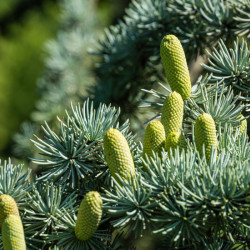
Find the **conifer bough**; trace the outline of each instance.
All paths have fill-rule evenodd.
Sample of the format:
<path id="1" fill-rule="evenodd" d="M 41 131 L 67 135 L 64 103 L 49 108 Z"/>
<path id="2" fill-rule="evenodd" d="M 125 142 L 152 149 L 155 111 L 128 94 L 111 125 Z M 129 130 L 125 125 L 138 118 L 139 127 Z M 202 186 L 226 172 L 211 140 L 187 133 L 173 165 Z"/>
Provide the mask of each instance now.
<path id="1" fill-rule="evenodd" d="M 167 35 L 161 40 L 160 51 L 162 61 L 165 71 L 167 80 L 172 90 L 178 92 L 182 97 L 184 101 L 189 98 L 191 94 L 191 82 L 185 55 L 183 48 L 180 42 L 176 36 L 172 35 Z"/>
<path id="2" fill-rule="evenodd" d="M 84 241 L 90 239 L 97 229 L 99 225 L 102 215 L 102 199 L 99 193 L 95 191 L 92 191 L 87 193 L 80 205 L 77 218 L 75 229 L 75 234 L 78 239 Z"/>
<path id="3" fill-rule="evenodd" d="M 25 250 L 26 248 L 23 226 L 20 217 L 12 214 L 9 214 L 5 219 L 2 225 L 2 238 L 4 250 Z"/>
<path id="4" fill-rule="evenodd" d="M 166 138 L 172 132 L 177 131 L 177 132 L 181 130 L 182 126 L 183 116 L 184 103 L 182 98 L 180 94 L 175 91 L 170 94 L 167 97 L 164 102 L 164 104 L 162 110 L 161 121 L 163 125 L 165 130 L 165 134 Z"/>
<path id="5" fill-rule="evenodd" d="M 199 152 L 201 156 L 203 152 L 203 145 L 205 145 L 205 152 L 207 161 L 211 160 L 210 159 L 210 154 L 211 148 L 215 149 L 217 148 L 216 129 L 215 123 L 211 115 L 207 114 L 208 113 L 203 113 L 196 119 L 195 126 L 195 141 L 198 152 Z"/>
<path id="6" fill-rule="evenodd" d="M 135 169 L 133 159 L 130 151 L 129 146 L 125 138 L 120 131 L 111 128 L 105 132 L 103 140 L 104 146 L 104 152 L 108 166 L 112 176 L 119 182 L 119 179 L 118 179 L 116 174 L 118 174 L 125 180 L 126 180 L 128 175 L 129 177 L 131 173 L 133 177 L 135 173 Z"/>
<path id="7" fill-rule="evenodd" d="M 156 153 L 160 153 L 161 149 L 164 148 L 165 140 L 165 132 L 164 127 L 160 121 L 151 121 L 146 128 L 143 143 L 143 158 L 147 154 L 148 157 L 152 157 L 153 153 L 153 151 Z"/>
<path id="8" fill-rule="evenodd" d="M 10 214 L 14 215 L 19 216 L 19 211 L 17 205 L 15 201 L 10 195 L 4 194 L 0 196 L 0 228 L 2 224 L 7 215 L 11 215 Z"/>

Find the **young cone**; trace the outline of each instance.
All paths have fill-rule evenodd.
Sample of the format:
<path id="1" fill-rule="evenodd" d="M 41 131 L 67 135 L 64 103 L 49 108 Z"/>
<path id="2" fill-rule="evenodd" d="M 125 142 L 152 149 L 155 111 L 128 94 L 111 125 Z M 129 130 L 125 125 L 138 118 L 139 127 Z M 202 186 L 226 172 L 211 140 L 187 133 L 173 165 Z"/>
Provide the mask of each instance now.
<path id="1" fill-rule="evenodd" d="M 11 215 L 10 214 L 14 215 L 19 216 L 19 213 L 17 205 L 15 201 L 10 195 L 4 194 L 0 196 L 0 228 L 2 224 L 7 215 Z"/>
<path id="2" fill-rule="evenodd" d="M 181 148 L 181 150 L 186 148 L 186 144 L 185 139 L 181 133 L 182 132 L 178 132 L 174 131 L 175 132 L 171 132 L 168 136 L 166 140 L 166 149 L 168 152 L 169 155 L 170 153 L 170 147 L 172 150 L 173 153 L 178 146 L 180 150 Z"/>
<path id="3" fill-rule="evenodd" d="M 240 125 L 239 128 L 240 132 L 239 130 L 239 136 L 243 135 L 242 134 L 247 132 L 247 120 L 245 119 L 243 120 L 242 120 Z M 240 118 L 244 118 L 244 116 L 242 115 L 240 115 Z"/>
<path id="4" fill-rule="evenodd" d="M 25 250 L 26 248 L 25 238 L 24 233 L 22 222 L 19 216 L 18 216 L 12 214 L 8 215 L 7 216 L 2 224 L 2 236 L 3 246 L 4 250 Z"/>
<path id="5" fill-rule="evenodd" d="M 83 241 L 87 240 L 92 237 L 93 233 L 94 234 L 98 227 L 102 216 L 102 202 L 103 204 L 101 197 L 99 193 L 95 191 L 89 191 L 85 196 L 81 203 L 79 208 L 78 213 L 75 229 L 75 234 L 78 239 Z"/>
<path id="6" fill-rule="evenodd" d="M 165 134 L 166 138 L 172 132 L 177 131 L 177 132 L 181 130 L 182 126 L 183 116 L 184 103 L 182 98 L 180 94 L 174 91 L 170 94 L 169 94 L 165 100 L 162 110 L 161 121 L 163 125 L 165 130 Z"/>
<path id="7" fill-rule="evenodd" d="M 167 35 L 161 40 L 160 51 L 161 57 L 165 71 L 167 80 L 172 90 L 178 92 L 182 97 L 184 101 L 189 98 L 191 94 L 191 82 L 185 55 L 183 48 L 180 42 L 176 36 L 172 35 Z"/>
<path id="8" fill-rule="evenodd" d="M 143 156 L 145 159 L 146 153 L 148 157 L 152 157 L 153 155 L 153 151 L 156 153 L 160 153 L 161 149 L 164 148 L 165 140 L 165 132 L 164 127 L 160 121 L 152 121 L 147 125 L 146 129 L 143 142 Z"/>
<path id="9" fill-rule="evenodd" d="M 213 119 L 210 114 L 204 113 L 203 113 L 196 119 L 195 126 L 195 141 L 197 149 L 199 152 L 201 156 L 203 152 L 203 145 L 205 145 L 205 152 L 207 161 L 211 160 L 210 159 L 210 154 L 211 148 L 216 149 L 217 147 L 216 130 L 215 123 Z"/>
<path id="10" fill-rule="evenodd" d="M 126 180 L 128 175 L 129 177 L 131 173 L 133 177 L 135 173 L 135 169 L 134 164 L 130 150 L 127 142 L 125 138 L 119 130 L 110 128 L 104 135 L 103 143 L 104 147 L 104 152 L 108 166 L 112 176 L 119 182 L 119 180 L 115 174 L 119 174 L 124 180 Z"/>

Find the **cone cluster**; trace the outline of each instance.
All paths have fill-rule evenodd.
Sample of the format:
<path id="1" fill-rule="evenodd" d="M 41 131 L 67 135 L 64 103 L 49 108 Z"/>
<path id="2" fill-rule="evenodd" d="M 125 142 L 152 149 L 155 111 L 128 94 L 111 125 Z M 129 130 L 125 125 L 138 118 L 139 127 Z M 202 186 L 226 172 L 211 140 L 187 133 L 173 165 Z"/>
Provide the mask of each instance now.
<path id="1" fill-rule="evenodd" d="M 191 83 L 184 51 L 178 38 L 173 35 L 167 35 L 162 39 L 160 47 L 161 58 L 165 71 L 167 80 L 173 92 L 167 96 L 164 102 L 162 110 L 161 121 L 153 121 L 148 124 L 145 132 L 143 144 L 143 158 L 147 153 L 148 157 L 153 157 L 153 152 L 158 153 L 163 144 L 169 155 L 173 152 L 174 154 L 176 149 L 185 150 L 187 146 L 185 138 L 181 132 L 182 128 L 184 108 L 184 101 L 190 97 L 191 93 Z M 217 145 L 215 124 L 213 119 L 209 114 L 203 113 L 197 119 L 195 123 L 195 140 L 197 149 L 202 157 L 203 151 L 203 146 L 205 149 L 205 156 L 208 162 L 209 161 L 211 148 L 216 149 Z M 243 121 L 239 130 L 245 131 L 245 126 Z M 165 136 L 164 143 L 163 140 L 164 134 L 161 127 L 164 126 Z"/>
<path id="2" fill-rule="evenodd" d="M 2 235 L 3 246 L 4 250 L 25 250 L 26 248 L 25 238 L 24 233 L 22 222 L 19 213 L 17 205 L 15 201 L 10 195 L 4 194 L 0 196 L 0 223 Z"/>
<path id="3" fill-rule="evenodd" d="M 187 146 L 185 137 L 182 133 L 182 128 L 184 109 L 184 101 L 190 97 L 191 93 L 191 83 L 187 64 L 183 48 L 178 38 L 173 35 L 167 35 L 162 39 L 160 47 L 161 58 L 165 71 L 168 82 L 173 92 L 168 95 L 164 102 L 162 110 L 161 121 L 151 121 L 146 128 L 143 141 L 143 158 L 151 158 L 154 153 L 159 155 L 162 149 L 168 150 L 168 154 L 174 153 L 177 148 L 181 150 L 186 150 Z M 127 177 L 135 176 L 135 169 L 133 159 L 127 141 L 120 131 L 111 128 L 104 134 L 103 142 L 105 158 L 112 176 L 120 183 L 117 173 L 122 179 L 127 180 Z M 213 119 L 209 114 L 203 113 L 197 119 L 195 123 L 195 141 L 197 149 L 202 157 L 205 148 L 205 157 L 208 162 L 210 158 L 211 148 L 216 149 L 217 145 L 216 132 L 215 124 Z M 242 130 L 245 130 L 244 123 L 242 123 Z"/>
<path id="4" fill-rule="evenodd" d="M 143 142 L 143 158 L 147 153 L 148 157 L 152 157 L 154 151 L 157 155 L 161 149 L 164 148 L 170 153 L 170 147 L 174 153 L 174 151 L 177 147 L 185 149 L 186 146 L 185 139 L 181 134 L 184 108 L 184 100 L 190 97 L 191 91 L 191 85 L 189 73 L 187 65 L 184 51 L 180 42 L 174 35 L 167 35 L 162 40 L 160 48 L 161 57 L 168 82 L 173 92 L 165 99 L 162 110 L 161 121 L 153 121 L 149 123 L 146 129 Z M 162 128 L 162 127 L 164 128 L 164 133 Z"/>

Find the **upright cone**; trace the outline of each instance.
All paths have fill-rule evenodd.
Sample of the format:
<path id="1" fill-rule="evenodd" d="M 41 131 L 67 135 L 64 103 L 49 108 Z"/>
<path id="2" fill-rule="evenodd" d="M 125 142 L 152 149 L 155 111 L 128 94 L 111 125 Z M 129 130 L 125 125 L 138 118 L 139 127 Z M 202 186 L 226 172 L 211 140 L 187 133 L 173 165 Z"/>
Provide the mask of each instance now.
<path id="1" fill-rule="evenodd" d="M 14 215 L 19 216 L 19 211 L 17 205 L 15 201 L 10 195 L 4 194 L 0 196 L 0 228 L 2 224 L 7 215 L 11 215 L 10 214 Z"/>
<path id="2" fill-rule="evenodd" d="M 119 174 L 125 181 L 128 178 L 126 177 L 131 175 L 129 174 L 135 175 L 135 169 L 133 159 L 130 151 L 129 146 L 125 138 L 119 130 L 110 128 L 112 129 L 107 130 L 103 138 L 104 152 L 108 166 L 112 176 L 119 182 L 119 180 L 115 174 Z"/>
<path id="3" fill-rule="evenodd" d="M 99 193 L 95 191 L 92 191 L 87 193 L 81 203 L 79 208 L 78 213 L 75 229 L 75 234 L 78 239 L 83 241 L 87 240 L 92 237 L 93 233 L 94 234 L 98 227 L 102 216 L 102 202 L 103 204 L 101 197 Z"/>
<path id="4" fill-rule="evenodd" d="M 178 92 L 182 97 L 184 101 L 189 98 L 191 94 L 191 82 L 185 55 L 183 48 L 180 42 L 176 36 L 172 35 L 167 35 L 161 40 L 160 51 L 161 57 L 165 71 L 167 80 L 172 90 Z"/>
<path id="5" fill-rule="evenodd" d="M 25 250 L 26 248 L 24 233 L 22 222 L 19 216 L 18 216 L 12 214 L 8 215 L 7 215 L 3 223 L 2 224 L 2 236 L 3 246 L 4 250 Z"/>
<path id="6" fill-rule="evenodd" d="M 165 145 L 165 132 L 164 127 L 160 121 L 152 121 L 147 125 L 146 129 L 143 142 L 143 158 L 145 158 L 146 154 L 148 157 L 152 157 L 153 156 L 153 152 L 157 153 L 161 153 L 160 152 Z"/>
<path id="7" fill-rule="evenodd" d="M 201 156 L 203 152 L 203 144 L 205 147 L 206 160 L 209 161 L 210 159 L 210 154 L 211 148 L 215 149 L 217 148 L 216 129 L 215 123 L 213 119 L 210 114 L 204 113 L 203 113 L 196 119 L 195 126 L 195 141 L 197 149 L 199 152 Z"/>
<path id="8" fill-rule="evenodd" d="M 180 150 L 181 150 L 186 148 L 186 144 L 185 139 L 181 133 L 182 132 L 178 132 L 174 131 L 175 132 L 171 132 L 168 136 L 166 140 L 166 149 L 168 152 L 168 154 L 170 154 L 170 150 L 171 148 L 173 153 L 178 146 Z"/>
<path id="9" fill-rule="evenodd" d="M 247 133 L 247 120 L 245 119 L 241 121 L 239 128 L 240 132 L 239 130 L 239 135 L 240 137 L 243 133 Z M 240 118 L 244 118 L 244 116 L 242 115 L 240 115 Z"/>
<path id="10" fill-rule="evenodd" d="M 165 130 L 165 134 L 166 138 L 172 132 L 177 131 L 177 132 L 181 130 L 182 126 L 183 116 L 184 103 L 182 98 L 180 94 L 174 91 L 170 94 L 169 94 L 165 100 L 162 110 L 161 121 L 163 125 Z"/>

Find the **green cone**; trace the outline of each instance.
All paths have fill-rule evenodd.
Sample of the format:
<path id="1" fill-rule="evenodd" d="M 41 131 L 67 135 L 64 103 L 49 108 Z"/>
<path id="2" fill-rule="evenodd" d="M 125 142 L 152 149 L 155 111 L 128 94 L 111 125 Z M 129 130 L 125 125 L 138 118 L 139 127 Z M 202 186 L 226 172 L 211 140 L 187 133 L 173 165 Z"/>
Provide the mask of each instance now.
<path id="1" fill-rule="evenodd" d="M 7 215 L 13 214 L 14 215 L 19 216 L 19 213 L 17 205 L 15 201 L 10 195 L 4 194 L 0 196 L 0 228 L 2 224 Z"/>
<path id="2" fill-rule="evenodd" d="M 12 214 L 8 215 L 7 215 L 3 223 L 2 224 L 2 236 L 3 246 L 4 250 L 25 250 L 26 248 L 23 226 L 20 217 Z"/>
<path id="3" fill-rule="evenodd" d="M 185 55 L 183 48 L 180 42 L 176 36 L 172 35 L 167 35 L 161 40 L 160 51 L 161 57 L 165 71 L 167 80 L 172 90 L 178 92 L 182 97 L 184 101 L 189 98 L 191 94 L 191 82 Z"/>
<path id="4" fill-rule="evenodd" d="M 93 233 L 94 234 L 98 227 L 102 216 L 102 202 L 103 204 L 101 197 L 99 193 L 95 191 L 90 191 L 92 192 L 88 192 L 82 201 L 79 208 L 78 213 L 75 229 L 75 234 L 78 239 L 83 241 L 88 239 L 92 237 Z"/>
<path id="5" fill-rule="evenodd" d="M 148 158 L 153 156 L 153 151 L 156 153 L 160 153 L 160 152 L 165 145 L 165 132 L 164 127 L 160 121 L 152 121 L 147 125 L 146 129 L 143 142 L 143 157 L 144 159 L 147 153 Z"/>
<path id="6" fill-rule="evenodd" d="M 119 180 L 115 174 L 119 174 L 124 180 L 127 180 L 127 175 L 131 175 L 129 174 L 131 173 L 133 177 L 135 173 L 135 169 L 134 164 L 130 150 L 127 142 L 124 136 L 116 129 L 109 129 L 104 135 L 103 142 L 104 148 L 104 152 L 108 166 L 112 176 L 119 182 Z"/>
<path id="7" fill-rule="evenodd" d="M 211 160 L 210 159 L 210 154 L 211 148 L 215 149 L 217 148 L 216 129 L 215 123 L 213 119 L 210 114 L 204 113 L 203 113 L 196 119 L 195 126 L 195 141 L 198 152 L 199 152 L 201 156 L 203 152 L 203 145 L 205 145 L 205 152 L 207 161 Z"/>
<path id="8" fill-rule="evenodd" d="M 239 135 L 240 137 L 243 133 L 247 133 L 247 120 L 245 119 L 241 121 L 241 123 L 239 127 L 240 131 L 239 130 Z M 244 118 L 244 116 L 242 115 L 240 115 L 240 118 Z"/>
<path id="9" fill-rule="evenodd" d="M 182 132 L 178 132 L 174 131 L 175 132 L 171 132 L 168 136 L 166 140 L 166 149 L 168 152 L 169 155 L 170 153 L 170 149 L 171 147 L 173 154 L 175 150 L 178 146 L 180 149 L 181 150 L 186 148 L 186 144 L 185 139 L 181 133 Z"/>
<path id="10" fill-rule="evenodd" d="M 163 125 L 165 130 L 165 134 L 166 138 L 172 132 L 177 131 L 177 132 L 181 130 L 182 126 L 183 116 L 184 103 L 182 98 L 181 95 L 174 91 L 170 95 L 169 94 L 165 100 L 162 110 L 161 121 Z"/>

